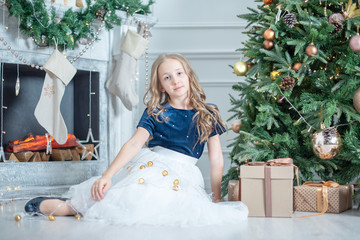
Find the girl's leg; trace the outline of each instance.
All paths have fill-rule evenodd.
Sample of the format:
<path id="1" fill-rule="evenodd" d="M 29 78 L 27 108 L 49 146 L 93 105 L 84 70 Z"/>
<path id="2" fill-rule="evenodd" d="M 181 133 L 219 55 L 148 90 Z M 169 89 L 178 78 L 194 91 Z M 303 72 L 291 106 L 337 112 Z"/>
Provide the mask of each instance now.
<path id="1" fill-rule="evenodd" d="M 63 216 L 74 215 L 73 209 L 64 201 L 57 199 L 49 199 L 41 202 L 39 208 L 41 212 L 42 213 L 46 215 L 53 214 L 51 215 L 58 216 Z"/>

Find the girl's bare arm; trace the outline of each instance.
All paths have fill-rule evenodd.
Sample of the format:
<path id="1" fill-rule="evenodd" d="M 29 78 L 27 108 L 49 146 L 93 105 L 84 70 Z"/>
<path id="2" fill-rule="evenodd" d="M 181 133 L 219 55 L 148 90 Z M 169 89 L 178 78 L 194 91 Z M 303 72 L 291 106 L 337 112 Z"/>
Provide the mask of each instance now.
<path id="1" fill-rule="evenodd" d="M 93 199 L 99 201 L 103 199 L 105 194 L 111 186 L 111 180 L 114 175 L 132 159 L 137 155 L 143 146 L 150 135 L 148 131 L 142 127 L 138 127 L 136 131 L 132 137 L 124 144 L 114 160 L 107 169 L 102 175 L 102 177 L 95 181 L 91 188 L 91 192 Z"/>
<path id="2" fill-rule="evenodd" d="M 209 138 L 207 144 L 208 148 L 208 152 L 210 163 L 210 170 L 211 188 L 213 195 L 213 201 L 216 202 L 220 202 L 221 200 L 221 184 L 224 166 L 224 161 L 221 146 L 219 135 L 218 134 Z"/>

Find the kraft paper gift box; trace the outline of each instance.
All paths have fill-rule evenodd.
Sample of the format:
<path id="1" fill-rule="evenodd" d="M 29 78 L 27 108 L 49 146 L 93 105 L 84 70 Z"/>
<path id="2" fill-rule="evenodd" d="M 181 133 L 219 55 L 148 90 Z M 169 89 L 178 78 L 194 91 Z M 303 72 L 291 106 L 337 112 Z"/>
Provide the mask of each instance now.
<path id="1" fill-rule="evenodd" d="M 353 203 L 352 196 L 354 192 L 354 185 L 339 185 L 338 183 L 330 181 L 325 182 L 321 182 L 316 184 L 316 182 L 307 182 L 300 186 L 294 186 L 294 210 L 297 211 L 316 212 L 320 213 L 314 215 L 320 215 L 324 213 L 340 213 L 353 207 Z"/>
<path id="2" fill-rule="evenodd" d="M 246 164 L 240 167 L 240 183 L 241 201 L 249 208 L 249 216 L 254 217 L 292 217 L 293 211 L 293 187 L 294 169 L 298 168 L 292 164 L 292 158 L 290 162 L 286 165 L 272 165 L 268 162 L 264 163 L 255 162 Z M 272 161 L 283 160 L 281 159 L 274 159 Z"/>
<path id="3" fill-rule="evenodd" d="M 228 201 L 240 201 L 239 198 L 239 180 L 230 180 L 228 186 Z"/>

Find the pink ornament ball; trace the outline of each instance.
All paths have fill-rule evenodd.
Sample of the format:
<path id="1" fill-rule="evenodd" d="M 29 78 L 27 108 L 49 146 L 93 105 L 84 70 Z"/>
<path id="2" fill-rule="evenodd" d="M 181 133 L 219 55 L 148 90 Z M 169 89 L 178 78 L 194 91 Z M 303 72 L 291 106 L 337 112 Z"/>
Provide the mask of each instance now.
<path id="1" fill-rule="evenodd" d="M 356 34 L 358 35 L 353 36 L 350 40 L 350 41 L 349 45 L 351 49 L 355 52 L 360 53 L 360 35 Z"/>

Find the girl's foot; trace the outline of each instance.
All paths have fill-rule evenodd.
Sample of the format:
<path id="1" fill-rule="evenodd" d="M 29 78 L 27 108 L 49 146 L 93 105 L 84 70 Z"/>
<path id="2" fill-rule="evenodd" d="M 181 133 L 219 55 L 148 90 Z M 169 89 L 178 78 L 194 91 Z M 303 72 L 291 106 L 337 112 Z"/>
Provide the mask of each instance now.
<path id="1" fill-rule="evenodd" d="M 46 214 L 47 215 L 56 211 L 56 215 L 72 215 L 72 213 L 66 204 L 64 204 L 67 199 L 67 198 L 42 197 L 37 197 L 28 201 L 25 205 L 25 212 L 30 213 L 35 216 L 40 215 Z M 63 206 L 60 206 L 60 204 L 63 204 Z"/>

